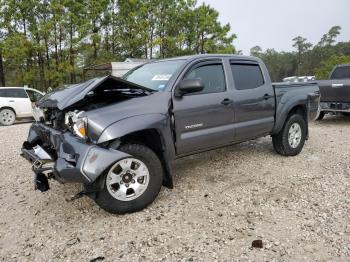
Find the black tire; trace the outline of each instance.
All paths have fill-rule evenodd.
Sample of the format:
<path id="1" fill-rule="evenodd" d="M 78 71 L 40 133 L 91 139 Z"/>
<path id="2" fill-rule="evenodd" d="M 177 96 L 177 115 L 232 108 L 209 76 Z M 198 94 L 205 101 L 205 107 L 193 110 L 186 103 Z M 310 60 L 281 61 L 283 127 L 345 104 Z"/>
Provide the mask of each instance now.
<path id="1" fill-rule="evenodd" d="M 319 112 L 318 116 L 316 118 L 317 121 L 321 121 L 324 117 L 326 113 L 322 111 L 320 112 Z"/>
<path id="2" fill-rule="evenodd" d="M 139 144 L 125 144 L 119 147 L 118 150 L 122 151 L 143 162 L 147 167 L 149 171 L 150 176 L 148 185 L 144 193 L 135 199 L 127 201 L 122 201 L 117 199 L 112 196 L 107 188 L 106 181 L 108 170 L 104 175 L 103 180 L 104 186 L 102 191 L 98 192 L 96 196 L 95 201 L 101 208 L 110 213 L 118 214 L 122 214 L 135 212 L 143 209 L 153 202 L 159 193 L 162 185 L 163 175 L 163 169 L 160 161 L 156 154 L 149 148 L 143 145 Z"/>
<path id="3" fill-rule="evenodd" d="M 287 119 L 281 131 L 277 134 L 272 136 L 273 145 L 276 152 L 281 155 L 286 156 L 294 156 L 299 154 L 302 150 L 305 143 L 307 131 L 307 126 L 304 118 L 299 114 L 293 114 Z M 294 123 L 296 123 L 300 126 L 301 132 L 301 136 L 300 141 L 297 147 L 293 148 L 290 144 L 288 140 L 289 136 L 289 131 L 291 127 Z"/>
<path id="4" fill-rule="evenodd" d="M 14 111 L 15 110 L 13 110 L 9 108 L 5 108 L 0 110 L 0 125 L 7 126 L 13 125 L 16 119 L 16 115 Z"/>

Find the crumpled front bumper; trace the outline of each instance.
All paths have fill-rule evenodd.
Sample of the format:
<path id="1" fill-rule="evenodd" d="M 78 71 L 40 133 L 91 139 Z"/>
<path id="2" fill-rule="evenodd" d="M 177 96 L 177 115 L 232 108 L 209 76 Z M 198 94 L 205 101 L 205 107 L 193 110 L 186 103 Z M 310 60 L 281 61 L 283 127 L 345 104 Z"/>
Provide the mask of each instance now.
<path id="1" fill-rule="evenodd" d="M 103 148 L 98 145 L 88 143 L 82 139 L 78 138 L 68 131 L 64 132 L 59 131 L 46 126 L 40 123 L 33 123 L 30 129 L 27 141 L 23 143 L 22 152 L 22 156 L 33 163 L 33 170 L 36 174 L 37 168 L 36 163 L 50 163 L 51 165 L 52 173 L 55 179 L 63 183 L 75 182 L 79 183 L 90 184 L 94 182 L 104 171 L 114 163 L 129 156 L 128 154 L 116 150 Z M 42 159 L 35 153 L 33 146 L 40 145 L 50 156 L 52 160 Z"/>

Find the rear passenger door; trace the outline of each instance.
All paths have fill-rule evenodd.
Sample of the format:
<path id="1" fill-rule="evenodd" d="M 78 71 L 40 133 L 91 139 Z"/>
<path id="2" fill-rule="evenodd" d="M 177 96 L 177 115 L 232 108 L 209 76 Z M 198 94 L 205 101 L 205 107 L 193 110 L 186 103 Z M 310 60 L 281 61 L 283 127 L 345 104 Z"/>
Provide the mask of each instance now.
<path id="1" fill-rule="evenodd" d="M 32 116 L 32 111 L 30 99 L 24 89 L 18 88 L 8 88 L 5 92 L 9 107 L 13 108 L 15 111 L 17 116 L 20 117 L 27 117 Z"/>
<path id="2" fill-rule="evenodd" d="M 263 72 L 265 69 L 267 75 L 266 68 L 261 68 L 260 64 L 254 61 L 240 61 L 230 60 L 231 76 L 233 77 L 234 91 L 235 115 L 235 141 L 241 141 L 254 138 L 265 134 L 269 134 L 273 128 L 274 124 L 275 104 L 275 97 L 273 88 L 270 79 L 265 79 Z"/>
<path id="3" fill-rule="evenodd" d="M 177 155 L 186 154 L 229 143 L 233 141 L 234 135 L 233 126 L 234 113 L 232 99 L 232 92 L 227 88 L 224 67 L 221 59 L 216 60 L 201 62 L 195 64 L 187 70 L 182 79 L 202 79 L 205 89 L 200 92 L 188 94 L 182 97 L 173 97 L 173 106 L 176 134 L 176 145 Z"/>

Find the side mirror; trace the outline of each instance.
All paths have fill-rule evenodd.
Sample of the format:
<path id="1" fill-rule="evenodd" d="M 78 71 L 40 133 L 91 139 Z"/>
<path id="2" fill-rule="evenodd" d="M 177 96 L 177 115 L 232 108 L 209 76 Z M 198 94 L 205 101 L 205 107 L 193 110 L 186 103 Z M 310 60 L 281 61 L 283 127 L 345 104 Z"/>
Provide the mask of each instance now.
<path id="1" fill-rule="evenodd" d="M 186 94 L 190 93 L 199 92 L 203 90 L 204 89 L 204 85 L 201 79 L 184 79 L 178 84 L 175 90 L 175 93 L 174 93 L 176 97 L 180 97 Z"/>

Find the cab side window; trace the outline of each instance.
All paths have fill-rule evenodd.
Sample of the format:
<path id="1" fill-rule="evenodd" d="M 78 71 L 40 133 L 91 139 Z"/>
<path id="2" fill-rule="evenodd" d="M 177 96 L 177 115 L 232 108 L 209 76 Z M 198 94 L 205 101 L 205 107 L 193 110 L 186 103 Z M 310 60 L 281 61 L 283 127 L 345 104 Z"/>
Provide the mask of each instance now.
<path id="1" fill-rule="evenodd" d="M 223 92 L 226 90 L 226 87 L 224 71 L 222 64 L 207 64 L 209 65 L 205 65 L 197 67 L 190 71 L 184 78 L 185 79 L 201 79 L 204 85 L 204 89 L 200 92 L 190 94 L 190 95 L 205 94 Z"/>
<path id="2" fill-rule="evenodd" d="M 263 85 L 264 83 L 264 79 L 259 65 L 257 64 L 249 64 L 232 63 L 231 68 L 234 80 L 236 90 L 240 90 L 253 89 Z"/>

